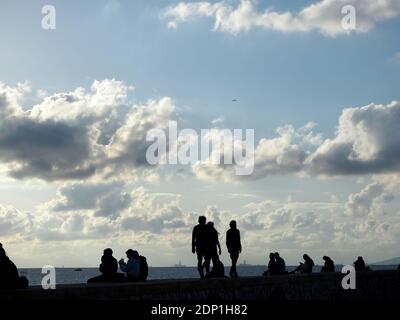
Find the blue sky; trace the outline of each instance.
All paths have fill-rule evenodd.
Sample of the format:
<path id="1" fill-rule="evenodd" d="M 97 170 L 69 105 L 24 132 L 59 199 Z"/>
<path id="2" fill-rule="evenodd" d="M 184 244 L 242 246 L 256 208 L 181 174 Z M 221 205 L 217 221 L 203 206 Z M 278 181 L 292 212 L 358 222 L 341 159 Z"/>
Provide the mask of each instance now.
<path id="1" fill-rule="evenodd" d="M 40 24 L 42 1 L 23 2 L 10 1 L 3 3 L 1 37 L 8 40 L 0 52 L 4 82 L 15 83 L 24 79 L 31 81 L 33 85 L 53 92 L 88 85 L 95 79 L 116 78 L 136 85 L 135 99 L 142 100 L 169 94 L 181 104 L 193 108 L 201 124 L 229 110 L 228 123 L 234 127 L 255 127 L 260 134 L 270 134 L 277 126 L 288 123 L 300 126 L 311 120 L 316 121 L 324 132 L 332 133 L 342 109 L 348 106 L 365 105 L 372 102 L 386 103 L 399 98 L 397 87 L 400 79 L 399 64 L 392 59 L 400 49 L 397 39 L 399 24 L 396 20 L 383 23 L 367 33 L 333 38 L 326 37 L 316 32 L 304 34 L 283 34 L 272 31 L 255 30 L 235 36 L 210 31 L 212 23 L 209 18 L 173 31 L 165 28 L 165 21 L 159 17 L 165 7 L 166 1 L 114 1 L 54 2 L 57 9 L 57 31 L 44 31 Z M 263 1 L 260 7 L 272 6 L 280 10 L 295 10 L 311 1 L 298 1 L 292 8 L 275 1 Z M 232 104 L 231 98 L 238 98 L 240 103 Z"/>
<path id="2" fill-rule="evenodd" d="M 146 104 L 148 100 L 170 96 L 176 106 L 182 127 L 209 128 L 213 119 L 224 116 L 223 126 L 230 128 L 251 128 L 255 130 L 257 144 L 261 138 L 271 139 L 277 136 L 276 129 L 287 124 L 299 129 L 312 120 L 317 125 L 313 131 L 321 134 L 321 146 L 326 139 L 336 140 L 338 122 L 344 108 L 352 107 L 356 110 L 371 103 L 388 105 L 393 101 L 399 101 L 400 67 L 400 44 L 398 40 L 400 22 L 397 4 L 389 0 L 394 17 L 377 21 L 368 31 L 330 36 L 315 30 L 304 32 L 289 32 L 257 27 L 235 34 L 213 29 L 214 16 L 201 17 L 182 23 L 175 29 L 167 27 L 168 19 L 162 16 L 167 8 L 177 5 L 177 1 L 119 1 L 115 0 L 77 1 L 51 1 L 57 11 L 57 30 L 46 31 L 41 28 L 41 9 L 48 1 L 2 1 L 0 8 L 0 37 L 2 41 L 0 53 L 0 82 L 14 88 L 18 82 L 29 81 L 33 90 L 22 105 L 24 111 L 41 104 L 43 97 L 34 96 L 37 89 L 44 90 L 47 97 L 60 92 L 70 92 L 81 86 L 89 91 L 94 80 L 113 79 L 136 87 L 128 96 L 129 104 Z M 323 217 L 347 210 L 360 196 L 369 211 L 362 221 L 344 214 L 338 220 L 352 223 L 347 228 L 360 230 L 367 221 L 374 221 L 377 227 L 384 224 L 400 225 L 394 217 L 378 218 L 373 211 L 384 210 L 396 216 L 399 204 L 394 191 L 399 181 L 397 165 L 377 171 L 372 170 L 360 175 L 337 174 L 320 177 L 298 169 L 264 175 L 253 181 L 226 183 L 220 179 L 203 181 L 191 175 L 177 174 L 176 178 L 151 183 L 132 178 L 121 192 L 130 192 L 144 186 L 149 194 L 173 193 L 180 196 L 179 207 L 187 218 L 190 212 L 200 213 L 215 207 L 222 220 L 239 215 L 257 215 L 262 211 L 267 220 L 290 202 L 297 202 L 289 209 L 294 218 L 317 211 L 309 202 L 325 202 Z M 49 181 L 38 175 L 24 179 L 10 178 L 7 169 L 2 170 L 4 191 L 0 203 L 34 215 L 38 206 L 51 214 L 54 202 L 67 200 L 59 189 L 68 184 L 95 184 L 99 181 L 86 178 L 75 180 L 61 179 Z M 180 259 L 189 265 L 194 258 L 186 254 L 184 243 L 186 239 L 182 230 L 182 241 L 177 244 L 160 230 L 150 233 L 134 229 L 134 237 L 145 239 L 155 237 L 160 243 L 167 242 L 171 251 L 176 247 L 176 254 L 170 253 L 160 257 L 153 253 L 144 240 L 139 245 L 155 261 L 152 265 L 169 265 Z M 258 1 L 253 8 L 261 13 L 267 8 L 295 13 L 319 0 L 300 1 Z M 56 264 L 65 264 L 63 257 L 51 255 L 60 246 L 68 246 L 62 241 L 43 240 L 36 231 L 31 236 L 36 250 L 51 253 L 42 255 Z M 300 255 L 290 244 L 295 229 L 288 227 L 278 233 L 288 237 L 280 242 L 270 238 L 267 246 L 277 246 L 286 253 L 289 261 L 297 262 Z M 339 261 L 346 262 L 358 254 L 350 247 L 341 253 L 339 242 L 347 239 L 346 228 L 341 223 L 331 240 Z M 370 260 L 379 260 L 397 254 L 396 241 L 388 237 L 381 251 L 378 247 L 369 249 Z M 97 252 L 91 252 L 83 262 L 78 255 L 72 259 L 72 264 L 97 265 Z M 353 236 L 354 248 L 361 248 L 377 239 L 363 239 L 361 235 Z M 265 258 L 257 256 L 255 247 L 246 257 L 248 262 L 263 263 Z M 28 259 L 17 255 L 16 259 L 27 266 L 41 264 L 37 259 Z M 370 184 L 394 186 L 391 190 L 371 191 Z M 91 240 L 78 239 L 67 249 L 73 251 Z M 316 218 L 319 222 L 312 226 L 321 235 L 324 218 Z M 303 249 L 319 255 L 322 251 L 306 244 Z M 223 2 L 234 9 L 240 5 L 240 0 Z M 86 217 L 94 214 L 77 208 L 77 214 Z M 11 248 L 18 249 L 18 239 L 10 239 Z M 261 203 L 266 200 L 274 202 L 267 210 Z M 98 251 L 110 238 L 105 237 L 98 245 Z M 356 4 L 361 12 L 362 1 L 350 0 Z M 120 250 L 129 241 L 122 237 Z M 389 160 L 389 153 L 382 153 L 383 160 Z M 262 237 L 261 232 L 248 243 Z M 74 214 L 67 211 L 66 221 Z M 264 209 L 254 209 L 254 202 Z M 365 192 L 372 198 L 364 200 Z M 265 232 L 271 235 L 272 231 L 266 227 Z M 354 146 L 365 145 L 353 141 Z M 312 232 L 301 229 L 299 233 Z"/>

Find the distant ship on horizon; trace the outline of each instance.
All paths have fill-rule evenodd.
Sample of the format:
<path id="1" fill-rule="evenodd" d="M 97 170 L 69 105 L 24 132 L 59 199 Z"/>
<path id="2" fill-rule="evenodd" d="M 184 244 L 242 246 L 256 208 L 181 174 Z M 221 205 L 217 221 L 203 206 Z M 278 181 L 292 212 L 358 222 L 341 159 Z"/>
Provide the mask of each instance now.
<path id="1" fill-rule="evenodd" d="M 182 264 L 180 259 L 179 262 L 179 263 L 174 265 L 174 267 L 179 267 L 177 268 L 182 267 L 187 267 L 187 266 Z"/>
<path id="2" fill-rule="evenodd" d="M 243 267 L 252 266 L 251 264 L 247 264 L 246 260 L 244 260 L 242 264 L 238 264 L 239 267 Z"/>

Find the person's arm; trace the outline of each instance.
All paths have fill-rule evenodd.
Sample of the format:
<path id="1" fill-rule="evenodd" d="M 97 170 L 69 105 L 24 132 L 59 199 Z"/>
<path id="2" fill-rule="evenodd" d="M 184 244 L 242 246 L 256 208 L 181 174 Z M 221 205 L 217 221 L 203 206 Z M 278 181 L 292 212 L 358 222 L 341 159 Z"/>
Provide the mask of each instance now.
<path id="1" fill-rule="evenodd" d="M 195 233 L 195 228 L 193 228 L 192 235 L 192 253 L 195 253 L 196 252 L 195 247 L 196 236 Z"/>
<path id="2" fill-rule="evenodd" d="M 232 240 L 231 242 L 231 236 L 229 230 L 228 230 L 226 234 L 226 245 L 228 252 L 232 251 L 230 249 Z"/>
<path id="3" fill-rule="evenodd" d="M 127 272 L 127 264 L 126 263 L 120 262 L 119 265 L 122 272 Z"/>
<path id="4" fill-rule="evenodd" d="M 222 252 L 221 249 L 220 243 L 217 235 L 217 241 L 216 239 L 217 246 L 219 250 L 219 254 L 220 256 Z"/>
<path id="5" fill-rule="evenodd" d="M 240 231 L 238 229 L 238 240 L 239 248 L 239 252 L 240 254 L 242 250 L 241 241 Z"/>
<path id="6" fill-rule="evenodd" d="M 112 265 L 113 273 L 117 273 L 118 271 L 118 263 L 116 259 L 114 258 L 112 262 Z"/>

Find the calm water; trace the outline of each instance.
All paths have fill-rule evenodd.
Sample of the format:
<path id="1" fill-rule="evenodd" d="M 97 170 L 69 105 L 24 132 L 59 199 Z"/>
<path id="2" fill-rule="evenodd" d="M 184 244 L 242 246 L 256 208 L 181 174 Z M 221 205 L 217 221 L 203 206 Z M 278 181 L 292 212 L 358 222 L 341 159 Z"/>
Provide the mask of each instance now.
<path id="1" fill-rule="evenodd" d="M 198 278 L 197 267 L 150 267 L 148 280 L 163 279 L 173 279 L 194 278 Z M 99 275 L 98 268 L 82 268 L 82 271 L 77 271 L 73 268 L 56 268 L 56 284 L 73 284 L 86 283 L 89 278 Z M 29 279 L 30 285 L 41 285 L 41 280 L 44 275 L 41 274 L 41 269 L 35 268 L 31 268 L 29 269 L 20 269 L 20 274 L 25 276 Z M 237 268 L 240 276 L 260 276 L 267 268 L 263 266 L 241 266 Z M 398 266 L 372 266 L 372 270 L 385 270 L 396 269 Z M 314 270 L 317 272 L 321 269 L 317 265 Z M 295 267 L 289 267 L 286 268 L 290 271 Z M 338 266 L 335 268 L 339 271 L 342 266 Z M 229 272 L 229 266 L 226 270 L 227 275 Z"/>

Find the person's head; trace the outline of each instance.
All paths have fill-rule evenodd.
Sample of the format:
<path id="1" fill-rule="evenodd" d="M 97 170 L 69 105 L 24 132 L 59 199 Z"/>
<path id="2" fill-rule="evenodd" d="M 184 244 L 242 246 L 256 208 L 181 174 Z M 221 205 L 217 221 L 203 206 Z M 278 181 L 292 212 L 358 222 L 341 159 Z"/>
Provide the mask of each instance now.
<path id="1" fill-rule="evenodd" d="M 305 260 L 309 259 L 309 257 L 306 253 L 305 255 L 304 253 L 303 258 Z"/>
<path id="2" fill-rule="evenodd" d="M 0 244 L 0 257 L 5 257 L 6 255 L 6 253 L 1 243 Z"/>
<path id="3" fill-rule="evenodd" d="M 128 259 L 132 258 L 136 258 L 140 256 L 139 255 L 137 251 L 132 249 L 128 249 L 126 252 L 126 255 Z"/>
<path id="4" fill-rule="evenodd" d="M 106 256 L 112 256 L 113 254 L 113 252 L 111 248 L 106 248 L 105 250 L 104 248 L 103 255 Z"/>
<path id="5" fill-rule="evenodd" d="M 280 256 L 278 252 L 275 252 L 275 258 L 279 258 Z"/>
<path id="6" fill-rule="evenodd" d="M 271 259 L 274 259 L 275 258 L 275 254 L 271 252 L 269 255 L 270 260 Z"/>
<path id="7" fill-rule="evenodd" d="M 237 228 L 237 224 L 235 220 L 230 221 L 230 225 L 229 223 L 231 229 L 236 229 Z"/>
<path id="8" fill-rule="evenodd" d="M 363 261 L 363 257 L 361 256 L 359 256 L 357 260 L 359 261 Z"/>
<path id="9" fill-rule="evenodd" d="M 206 224 L 206 217 L 204 216 L 199 216 L 198 220 L 199 224 L 204 225 Z"/>
<path id="10" fill-rule="evenodd" d="M 209 223 L 208 221 L 206 225 L 208 225 L 206 226 L 210 228 L 214 228 L 214 223 L 212 221 L 209 221 Z"/>
<path id="11" fill-rule="evenodd" d="M 325 261 L 328 261 L 329 259 L 329 257 L 325 256 L 324 256 L 321 258 Z"/>

